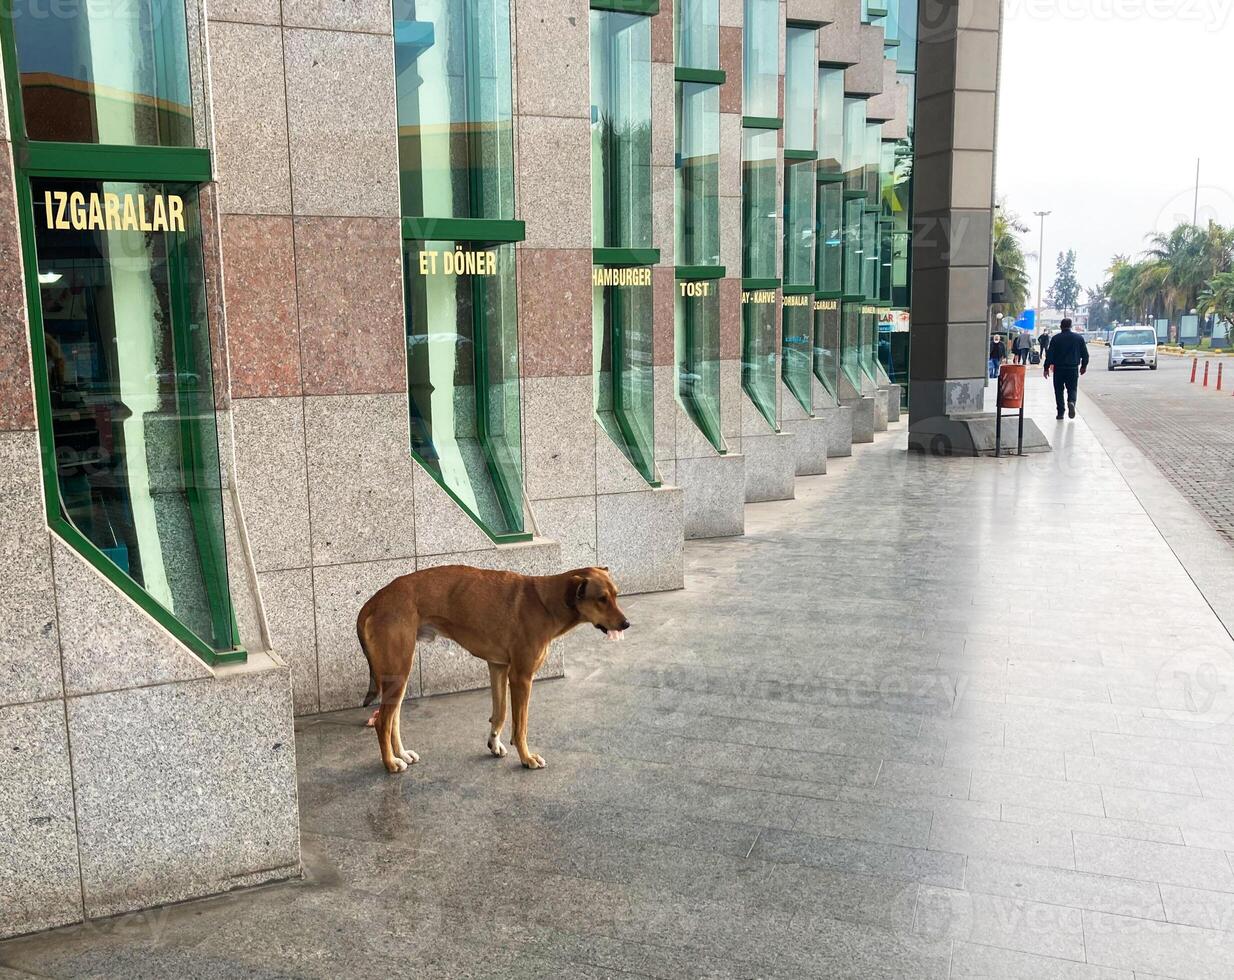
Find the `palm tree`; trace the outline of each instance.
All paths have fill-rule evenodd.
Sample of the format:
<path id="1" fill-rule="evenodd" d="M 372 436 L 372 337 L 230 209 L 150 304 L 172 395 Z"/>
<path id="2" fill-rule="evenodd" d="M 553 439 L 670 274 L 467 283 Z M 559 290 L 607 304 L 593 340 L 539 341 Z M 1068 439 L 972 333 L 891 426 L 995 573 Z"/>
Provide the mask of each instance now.
<path id="1" fill-rule="evenodd" d="M 1234 323 L 1234 272 L 1226 271 L 1215 274 L 1209 284 L 1199 293 L 1198 310 L 1204 316 L 1214 316 L 1221 322 Z"/>
<path id="2" fill-rule="evenodd" d="M 1012 318 L 1018 317 L 1026 307 L 1028 299 L 1029 279 L 1026 269 L 1026 256 L 1019 236 L 1029 230 L 1017 215 L 1001 204 L 996 211 L 993 232 L 993 256 L 1001 269 L 1006 283 L 1007 302 L 998 305 L 1005 316 Z"/>
<path id="3" fill-rule="evenodd" d="M 1152 273 L 1146 280 L 1154 285 L 1171 316 L 1177 310 L 1189 310 L 1195 306 L 1199 292 L 1213 275 L 1211 241 L 1207 232 L 1192 224 L 1179 224 L 1170 234 L 1156 233 L 1149 236 L 1150 247 L 1146 251 L 1146 256 L 1153 262 Z"/>

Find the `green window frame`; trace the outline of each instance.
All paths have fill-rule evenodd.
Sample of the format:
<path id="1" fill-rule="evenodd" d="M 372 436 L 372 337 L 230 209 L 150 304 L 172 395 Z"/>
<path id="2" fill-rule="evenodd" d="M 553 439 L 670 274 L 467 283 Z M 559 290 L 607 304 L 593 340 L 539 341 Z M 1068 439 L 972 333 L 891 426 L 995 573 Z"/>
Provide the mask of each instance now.
<path id="1" fill-rule="evenodd" d="M 531 540 L 524 523 L 515 243 L 524 239 L 524 223 L 515 219 L 510 0 L 393 0 L 393 22 L 404 262 L 405 325 L 408 365 L 410 453 L 489 537 L 498 542 Z"/>
<path id="2" fill-rule="evenodd" d="M 594 5 L 590 13 L 593 234 L 593 389 L 595 413 L 603 429 L 648 483 L 659 486 L 655 468 L 652 265 L 659 261 L 659 251 L 652 246 L 651 132 L 651 20 L 639 11 L 612 10 Z"/>
<path id="3" fill-rule="evenodd" d="M 87 4 L 53 20 L 54 38 L 32 17 L 16 17 L 13 0 L 0 0 L 0 59 L 5 76 L 30 333 L 34 394 L 48 527 L 175 638 L 209 664 L 243 660 L 227 571 L 224 510 L 198 188 L 212 179 L 210 151 L 194 146 L 189 43 L 182 6 L 138 2 L 139 18 L 91 23 Z M 117 34 L 142 19 L 156 25 L 124 48 Z M 143 55 L 126 62 L 127 50 Z"/>

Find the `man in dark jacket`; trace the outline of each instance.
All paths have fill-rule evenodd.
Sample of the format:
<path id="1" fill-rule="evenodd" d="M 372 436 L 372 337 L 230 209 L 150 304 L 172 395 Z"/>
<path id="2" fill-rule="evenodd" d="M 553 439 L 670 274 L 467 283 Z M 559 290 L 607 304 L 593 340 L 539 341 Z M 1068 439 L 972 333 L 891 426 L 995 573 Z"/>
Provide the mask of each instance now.
<path id="1" fill-rule="evenodd" d="M 991 339 L 989 358 L 989 378 L 998 378 L 1000 365 L 1006 358 L 1007 354 L 1006 347 L 1000 334 L 995 334 Z"/>
<path id="2" fill-rule="evenodd" d="M 1069 417 L 1074 419 L 1077 398 L 1079 376 L 1086 373 L 1089 362 L 1089 355 L 1084 338 L 1073 332 L 1071 319 L 1063 319 L 1060 326 L 1060 333 L 1051 338 L 1046 353 L 1044 374 L 1047 379 L 1053 369 L 1057 414 L 1057 419 L 1064 419 L 1064 389 L 1066 392 L 1066 409 Z"/>

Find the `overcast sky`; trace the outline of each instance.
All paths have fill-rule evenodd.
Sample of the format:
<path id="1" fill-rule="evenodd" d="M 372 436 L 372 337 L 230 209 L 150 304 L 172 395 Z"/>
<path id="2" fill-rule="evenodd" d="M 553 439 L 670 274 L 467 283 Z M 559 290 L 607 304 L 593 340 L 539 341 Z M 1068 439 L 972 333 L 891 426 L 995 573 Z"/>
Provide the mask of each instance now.
<path id="1" fill-rule="evenodd" d="M 1039 223 L 1033 211 L 1052 210 L 1045 224 L 1045 289 L 1053 282 L 1058 252 L 1074 247 L 1082 286 L 1097 285 L 1116 252 L 1140 256 L 1148 232 L 1191 220 L 1197 155 L 1200 159 L 1200 224 L 1209 216 L 1224 224 L 1234 224 L 1234 115 L 1231 110 L 1234 81 L 1234 0 L 1006 0 L 996 191 L 1032 228 L 1024 238 L 1027 252 L 1038 252 Z M 1035 305 L 1037 262 L 1027 263 L 1033 278 L 1030 305 Z"/>

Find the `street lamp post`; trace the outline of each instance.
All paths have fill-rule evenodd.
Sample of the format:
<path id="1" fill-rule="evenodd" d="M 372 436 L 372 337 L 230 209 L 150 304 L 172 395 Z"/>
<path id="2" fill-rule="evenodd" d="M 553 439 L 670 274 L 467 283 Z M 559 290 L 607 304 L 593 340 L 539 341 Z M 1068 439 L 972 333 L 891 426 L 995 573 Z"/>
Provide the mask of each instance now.
<path id="1" fill-rule="evenodd" d="M 1036 315 L 1039 325 L 1042 318 L 1042 287 L 1044 276 L 1044 228 L 1045 218 L 1053 213 L 1051 211 L 1037 211 L 1033 213 L 1040 219 L 1039 266 Z"/>

